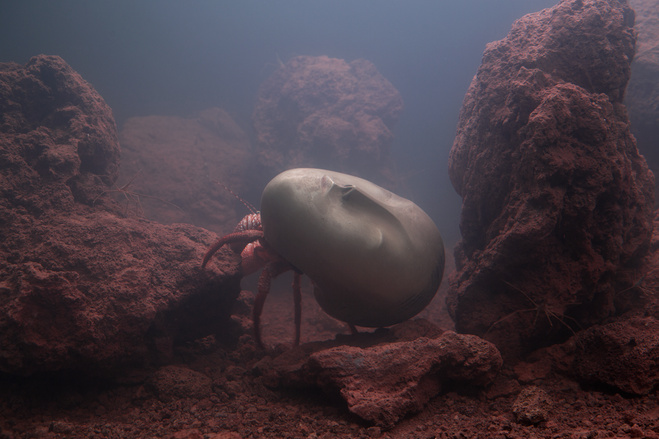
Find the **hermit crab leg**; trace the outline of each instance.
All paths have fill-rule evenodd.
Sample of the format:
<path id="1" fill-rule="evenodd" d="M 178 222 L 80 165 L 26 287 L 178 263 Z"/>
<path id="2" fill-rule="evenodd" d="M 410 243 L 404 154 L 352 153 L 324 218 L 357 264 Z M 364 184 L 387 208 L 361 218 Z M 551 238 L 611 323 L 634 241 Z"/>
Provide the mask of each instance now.
<path id="1" fill-rule="evenodd" d="M 259 230 L 244 230 L 244 231 L 232 233 L 221 238 L 217 241 L 209 248 L 204 257 L 202 263 L 201 267 L 203 270 L 213 255 L 224 245 L 236 242 L 243 242 L 246 244 L 254 241 L 262 237 L 263 237 L 263 232 Z"/>

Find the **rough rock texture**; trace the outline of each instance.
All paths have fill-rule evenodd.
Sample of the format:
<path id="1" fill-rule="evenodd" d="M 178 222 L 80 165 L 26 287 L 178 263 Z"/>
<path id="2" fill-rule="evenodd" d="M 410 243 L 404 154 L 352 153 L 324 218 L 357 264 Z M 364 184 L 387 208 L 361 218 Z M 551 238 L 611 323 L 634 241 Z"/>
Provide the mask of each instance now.
<path id="1" fill-rule="evenodd" d="M 342 345 L 326 348 L 327 344 L 303 347 L 301 351 L 288 353 L 277 358 L 272 365 L 268 364 L 266 368 L 272 367 L 276 376 L 275 381 L 287 386 L 319 386 L 332 395 L 338 390 L 351 412 L 381 427 L 390 428 L 407 414 L 421 411 L 431 398 L 439 394 L 444 385 L 458 383 L 462 385 L 485 386 L 494 380 L 502 364 L 501 356 L 493 345 L 475 336 L 457 334 L 451 331 L 447 331 L 435 338 L 420 337 L 412 340 L 380 344 L 373 346 L 352 346 Z M 314 349 L 321 346 L 325 348 L 305 355 L 304 349 Z"/>
<path id="2" fill-rule="evenodd" d="M 274 312 L 268 330 L 268 344 L 284 344 L 275 351 L 256 349 L 251 333 L 240 337 L 236 349 L 189 350 L 179 367 L 198 373 L 178 373 L 170 368 L 147 372 L 152 376 L 141 385 L 129 384 L 97 385 L 98 381 L 80 383 L 53 379 L 49 377 L 24 379 L 0 377 L 0 436 L 10 438 L 167 438 L 204 439 L 291 438 L 343 438 L 347 439 L 386 438 L 394 439 L 471 438 L 659 438 L 659 408 L 657 392 L 631 397 L 590 386 L 581 386 L 562 371 L 567 358 L 558 348 L 574 351 L 573 340 L 543 349 L 554 352 L 532 360 L 536 373 L 530 373 L 530 366 L 520 375 L 505 364 L 492 385 L 485 389 L 446 384 L 440 394 L 432 398 L 421 412 L 403 419 L 386 432 L 348 411 L 345 401 L 338 397 L 329 397 L 316 389 L 269 388 L 265 374 L 256 372 L 272 370 L 272 359 L 291 344 L 293 315 L 289 281 L 281 293 L 275 292 L 268 297 L 264 312 Z M 532 385 L 545 392 L 553 403 L 545 421 L 532 425 L 516 422 L 512 407 L 525 407 L 529 416 L 543 406 L 519 397 L 520 390 Z M 318 318 L 306 306 L 317 308 L 310 288 L 303 288 L 303 339 L 325 340 L 333 335 L 329 326 L 318 332 Z M 388 329 L 389 335 L 403 326 L 407 338 L 436 336 L 431 328 L 402 325 Z M 204 375 L 212 380 L 211 396 L 201 397 L 206 382 Z M 177 389 L 176 396 L 161 395 L 158 389 Z M 536 367 L 540 360 L 547 366 Z"/>
<path id="3" fill-rule="evenodd" d="M 585 331 L 578 333 L 571 341 L 575 351 L 563 372 L 573 374 L 583 383 L 599 385 L 603 384 L 622 392 L 640 395 L 649 393 L 659 385 L 659 211 L 655 211 L 655 225 L 650 250 L 639 268 L 625 272 L 625 279 L 619 284 L 632 286 L 618 289 L 614 298 L 615 307 L 625 313 L 614 321 L 594 326 Z"/>
<path id="4" fill-rule="evenodd" d="M 5 64 L 0 66 L 1 119 L 0 126 L 0 329 L 0 372 L 24 375 L 63 370 L 110 373 L 120 366 L 138 366 L 153 360 L 168 359 L 174 345 L 212 333 L 225 331 L 233 298 L 239 293 L 237 260 L 229 256 L 220 267 L 221 273 L 202 273 L 199 264 L 206 248 L 215 238 L 210 232 L 187 225 L 167 226 L 119 216 L 120 206 L 108 203 L 105 209 L 93 201 L 116 180 L 119 155 L 116 130 L 110 109 L 96 92 L 58 56 L 36 56 L 24 66 Z"/>
<path id="5" fill-rule="evenodd" d="M 314 57 L 300 56 L 291 59 L 271 75 L 261 86 L 257 103 L 253 115 L 258 161 L 265 168 L 269 178 L 286 169 L 298 167 L 318 167 L 358 175 L 390 188 L 395 184 L 395 177 L 390 158 L 389 149 L 393 139 L 392 130 L 403 107 L 402 99 L 396 89 L 380 74 L 372 63 L 361 59 L 350 62 L 325 56 Z"/>
<path id="6" fill-rule="evenodd" d="M 547 420 L 549 416 L 552 406 L 550 398 L 544 390 L 535 386 L 530 386 L 522 390 L 515 401 L 512 410 L 516 420 L 520 423 L 534 425 Z"/>
<path id="7" fill-rule="evenodd" d="M 39 214 L 42 210 L 57 207 L 70 207 L 73 195 L 76 201 L 87 202 L 98 193 L 97 188 L 101 183 L 112 184 L 117 177 L 119 153 L 115 123 L 110 109 L 98 93 L 75 72 L 59 57 L 41 55 L 32 58 L 24 67 L 14 63 L 0 64 L 0 137 L 3 147 L 0 151 L 1 180 L 0 191 L 5 204 L 10 201 L 16 202 L 33 214 Z"/>
<path id="8" fill-rule="evenodd" d="M 212 393 L 212 380 L 207 376 L 199 372 L 193 370 L 187 367 L 172 365 L 161 367 L 150 378 L 148 382 L 150 388 L 156 393 L 160 400 L 164 401 L 168 401 L 185 398 L 190 398 L 201 399 L 208 398 Z"/>
<path id="9" fill-rule="evenodd" d="M 116 200 L 125 203 L 127 209 L 164 224 L 183 222 L 193 224 L 220 233 L 230 232 L 247 211 L 224 186 L 228 187 L 235 193 L 247 197 L 248 185 L 244 177 L 251 175 L 249 168 L 251 159 L 250 146 L 246 135 L 225 110 L 210 108 L 191 118 L 168 116 L 152 116 L 131 118 L 126 121 L 120 133 L 122 152 L 118 187 L 130 183 L 126 190 L 132 193 L 141 194 L 138 198 L 118 192 L 114 192 Z"/>
<path id="10" fill-rule="evenodd" d="M 637 317 L 630 319 L 593 327 L 580 333 L 576 338 L 577 348 L 574 363 L 574 371 L 581 381 L 590 383 L 605 384 L 627 393 L 641 395 L 650 393 L 659 386 L 659 321 L 652 317 Z"/>
<path id="11" fill-rule="evenodd" d="M 621 273 L 619 285 L 614 300 L 614 306 L 622 313 L 624 318 L 629 318 L 634 316 L 659 318 L 659 210 L 655 211 L 654 228 L 650 248 L 641 265 L 637 268 Z"/>
<path id="12" fill-rule="evenodd" d="M 448 303 L 458 331 L 482 335 L 496 344 L 505 357 L 512 358 L 543 345 L 554 343 L 617 312 L 613 304 L 619 272 L 638 263 L 647 249 L 652 231 L 654 179 L 637 150 L 622 101 L 634 52 L 633 12 L 619 0 L 569 0 L 549 9 L 523 17 L 514 24 L 506 39 L 487 45 L 482 64 L 466 95 L 449 164 L 452 183 L 463 199 L 461 226 L 463 238 L 456 250 L 456 273 L 452 277 Z"/>
<path id="13" fill-rule="evenodd" d="M 659 0 L 630 0 L 630 6 L 635 10 L 636 16 L 635 28 L 638 33 L 635 58 L 632 64 L 632 73 L 625 100 L 632 124 L 632 130 L 637 140 L 639 150 L 645 157 L 651 169 L 656 173 L 659 169 Z"/>

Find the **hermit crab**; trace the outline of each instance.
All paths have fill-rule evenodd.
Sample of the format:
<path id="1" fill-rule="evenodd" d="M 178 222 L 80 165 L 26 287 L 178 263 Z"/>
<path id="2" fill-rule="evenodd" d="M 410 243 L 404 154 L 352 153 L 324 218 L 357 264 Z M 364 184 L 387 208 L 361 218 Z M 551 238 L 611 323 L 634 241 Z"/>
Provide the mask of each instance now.
<path id="1" fill-rule="evenodd" d="M 362 178 L 322 169 L 298 168 L 280 173 L 266 185 L 261 198 L 261 212 L 249 214 L 241 220 L 234 232 L 222 237 L 209 248 L 203 259 L 202 269 L 222 246 L 229 245 L 235 252 L 241 252 L 243 276 L 262 268 L 253 310 L 253 318 L 256 343 L 261 347 L 260 316 L 273 278 L 286 271 L 294 271 L 293 285 L 295 309 L 295 345 L 299 344 L 301 311 L 300 274 L 307 274 L 314 286 L 314 295 L 321 308 L 332 317 L 345 322 L 355 331 L 355 327 L 387 327 L 409 319 L 425 308 L 434 296 L 441 282 L 444 266 L 444 246 L 438 229 L 425 212 L 414 203 Z"/>

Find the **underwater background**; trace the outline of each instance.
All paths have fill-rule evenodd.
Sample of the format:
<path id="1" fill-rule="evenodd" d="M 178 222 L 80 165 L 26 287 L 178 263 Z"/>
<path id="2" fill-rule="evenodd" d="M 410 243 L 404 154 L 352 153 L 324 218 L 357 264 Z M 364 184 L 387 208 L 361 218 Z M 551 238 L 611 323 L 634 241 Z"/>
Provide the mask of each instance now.
<path id="1" fill-rule="evenodd" d="M 59 55 L 96 89 L 112 109 L 120 131 L 126 119 L 137 116 L 160 115 L 187 116 L 210 107 L 226 109 L 246 132 L 250 132 L 251 118 L 259 87 L 282 63 L 298 55 L 323 56 L 351 61 L 362 58 L 372 62 L 378 70 L 402 95 L 404 109 L 395 128 L 391 153 L 402 182 L 399 194 L 416 202 L 434 219 L 450 248 L 459 238 L 458 227 L 461 201 L 448 180 L 447 161 L 464 95 L 481 61 L 486 43 L 505 37 L 513 21 L 528 13 L 552 6 L 555 0 L 472 0 L 456 2 L 408 1 L 241 1 L 126 1 L 98 2 L 64 0 L 60 1 L 5 1 L 0 6 L 0 62 L 25 63 L 32 56 L 39 54 Z"/>
<path id="2" fill-rule="evenodd" d="M 0 438 L 70 437 L 199 439 L 286 438 L 621 437 L 659 438 L 659 218 L 656 209 L 659 125 L 659 0 L 463 1 L 278 1 L 15 1 L 0 2 Z M 317 229 L 335 216 L 305 216 L 292 204 L 276 202 L 265 183 L 285 168 L 315 166 L 360 175 L 418 203 L 435 220 L 446 243 L 444 260 L 435 228 L 415 225 L 418 247 L 379 245 L 391 255 L 380 265 L 364 243 L 337 252 L 334 237 Z M 333 231 L 355 224 L 367 239 L 392 221 L 368 214 L 355 221 L 345 216 Z M 265 233 L 254 229 L 256 209 L 262 210 Z M 347 205 L 362 198 L 346 189 L 343 205 Z M 374 309 L 378 322 L 356 320 Z M 395 219 L 405 226 L 414 207 Z"/>

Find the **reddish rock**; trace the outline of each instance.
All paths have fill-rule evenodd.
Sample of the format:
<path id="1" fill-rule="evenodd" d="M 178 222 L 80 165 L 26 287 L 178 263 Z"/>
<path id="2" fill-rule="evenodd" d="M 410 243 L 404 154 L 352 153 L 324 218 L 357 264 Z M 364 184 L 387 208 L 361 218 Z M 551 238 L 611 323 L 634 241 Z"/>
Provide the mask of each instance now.
<path id="1" fill-rule="evenodd" d="M 216 237 L 210 232 L 188 225 L 163 226 L 153 222 L 122 218 L 115 213 L 119 208 L 111 203 L 105 208 L 92 201 L 116 180 L 119 150 L 114 122 L 109 108 L 98 94 L 59 57 L 40 56 L 32 58 L 24 68 L 13 63 L 0 66 L 0 87 L 3 107 L 0 136 L 0 225 L 0 371 L 20 375 L 63 370 L 83 370 L 87 372 L 112 372 L 124 365 L 134 366 L 169 357 L 174 345 L 215 332 L 225 333 L 233 298 L 239 294 L 238 260 L 230 255 L 214 267 L 221 273 L 201 272 L 199 265 L 206 248 Z"/>
<path id="2" fill-rule="evenodd" d="M 627 92 L 625 101 L 628 108 L 633 132 L 637 140 L 639 151 L 645 156 L 651 169 L 656 173 L 659 169 L 659 3 L 655 0 L 629 0 L 630 6 L 636 11 L 636 20 L 634 28 L 638 33 L 636 52 L 632 66 L 632 73 Z"/>
<path id="3" fill-rule="evenodd" d="M 629 319 L 592 327 L 578 334 L 576 341 L 577 348 L 574 363 L 574 371 L 578 378 L 584 382 L 611 386 L 623 392 L 639 395 L 649 394 L 659 386 L 659 320 L 652 317 L 636 317 Z"/>
<path id="4" fill-rule="evenodd" d="M 69 206 L 73 200 L 87 202 L 97 195 L 103 184 L 111 184 L 116 180 L 120 151 L 112 112 L 98 93 L 59 57 L 42 55 L 34 57 L 24 66 L 13 63 L 0 64 L 0 140 L 3 146 L 0 152 L 0 159 L 2 175 L 0 190 L 5 202 L 13 201 L 34 214 L 38 214 L 42 209 Z"/>
<path id="5" fill-rule="evenodd" d="M 655 211 L 653 234 L 649 251 L 646 255 L 643 262 L 640 266 L 622 273 L 620 277 L 614 300 L 614 305 L 627 318 L 634 316 L 651 316 L 659 320 L 659 210 Z"/>
<path id="6" fill-rule="evenodd" d="M 529 424 L 534 425 L 548 420 L 551 412 L 552 406 L 551 400 L 545 391 L 535 386 L 530 386 L 522 390 L 513 404 L 513 413 L 518 423 L 525 424 Z"/>
<path id="7" fill-rule="evenodd" d="M 115 198 L 125 206 L 129 213 L 143 214 L 147 218 L 166 224 L 185 222 L 209 229 L 221 234 L 231 231 L 242 217 L 249 212 L 224 186 L 246 198 L 250 184 L 244 177 L 251 175 L 249 171 L 251 156 L 247 136 L 225 111 L 218 108 L 210 108 L 191 118 L 168 116 L 135 117 L 127 120 L 120 133 L 122 152 L 119 180 L 119 186 L 130 183 L 126 189 L 131 193 L 141 194 L 135 197 L 117 192 Z M 258 188 L 259 195 L 262 188 Z"/>
<path id="8" fill-rule="evenodd" d="M 637 265 L 648 248 L 652 231 L 654 178 L 636 147 L 622 101 L 634 52 L 633 11 L 617 0 L 570 0 L 516 21 L 505 39 L 487 45 L 482 64 L 466 95 L 449 164 L 452 183 L 463 199 L 461 226 L 463 238 L 456 250 L 456 273 L 450 278 L 451 288 L 447 302 L 458 331 L 484 336 L 498 346 L 504 357 L 513 358 L 528 351 L 566 339 L 581 327 L 588 327 L 619 311 L 613 305 L 619 277 L 623 271 Z"/>
<path id="9" fill-rule="evenodd" d="M 393 139 L 393 128 L 403 107 L 402 99 L 396 89 L 377 70 L 371 62 L 361 59 L 350 62 L 325 56 L 316 57 L 299 56 L 293 58 L 279 68 L 262 84 L 253 116 L 254 126 L 257 138 L 257 149 L 258 161 L 267 171 L 269 178 L 284 170 L 297 167 L 318 167 L 354 174 L 391 188 L 396 181 L 390 158 L 389 149 Z"/>
<path id="10" fill-rule="evenodd" d="M 430 399 L 440 393 L 444 385 L 458 383 L 464 386 L 486 386 L 494 380 L 502 364 L 501 355 L 491 343 L 474 336 L 457 334 L 451 331 L 447 331 L 435 338 L 420 337 L 413 340 L 378 344 L 374 346 L 355 346 L 341 345 L 327 348 L 328 343 L 307 345 L 279 357 L 271 364 L 260 365 L 262 369 L 273 370 L 276 376 L 275 381 L 290 386 L 319 386 L 332 395 L 338 390 L 347 403 L 349 410 L 364 419 L 384 428 L 390 428 L 408 414 L 420 411 Z M 423 333 L 428 329 L 423 325 L 418 327 Z M 320 350 L 311 352 L 322 346 Z"/>

